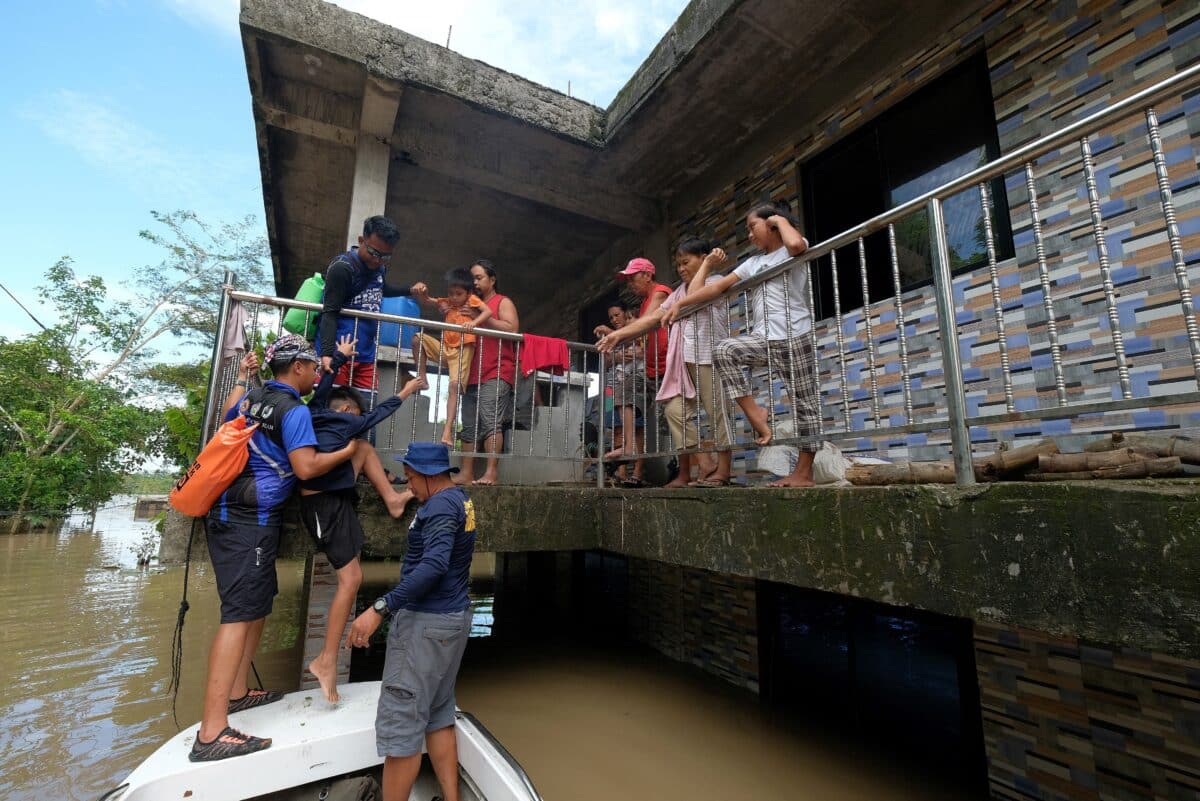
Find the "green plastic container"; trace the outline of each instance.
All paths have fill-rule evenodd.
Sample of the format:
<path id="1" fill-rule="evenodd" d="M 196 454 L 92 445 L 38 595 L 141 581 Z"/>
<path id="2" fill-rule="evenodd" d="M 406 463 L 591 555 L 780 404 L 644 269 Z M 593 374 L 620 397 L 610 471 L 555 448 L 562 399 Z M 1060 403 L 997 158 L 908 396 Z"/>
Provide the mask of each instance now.
<path id="1" fill-rule="evenodd" d="M 306 339 L 311 340 L 315 338 L 319 313 L 291 307 L 286 313 L 283 320 L 283 328 L 291 333 L 303 335 Z M 322 303 L 325 288 L 323 274 L 315 273 L 303 282 L 294 298 L 299 301 L 318 303 Z"/>

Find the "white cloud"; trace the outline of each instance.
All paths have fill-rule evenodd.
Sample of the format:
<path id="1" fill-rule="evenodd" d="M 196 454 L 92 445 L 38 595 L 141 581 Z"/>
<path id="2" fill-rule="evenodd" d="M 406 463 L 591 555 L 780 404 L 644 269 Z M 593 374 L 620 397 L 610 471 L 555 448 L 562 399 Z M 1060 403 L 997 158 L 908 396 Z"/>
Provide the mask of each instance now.
<path id="1" fill-rule="evenodd" d="M 239 0 L 162 0 L 170 10 L 190 23 L 202 27 L 213 27 L 225 34 L 238 36 Z"/>
<path id="2" fill-rule="evenodd" d="M 496 0 L 445 0 L 435 3 L 389 0 L 337 0 L 338 5 L 443 46 L 452 25 L 451 48 L 458 52 L 563 92 L 570 81 L 573 96 L 601 105 L 607 105 L 673 23 L 686 4 L 686 0 L 577 0 L 557 3 Z M 160 0 L 174 13 L 194 24 L 206 25 L 228 35 L 237 35 L 238 0 Z"/>
<path id="3" fill-rule="evenodd" d="M 60 89 L 21 109 L 20 116 L 36 124 L 45 137 L 72 150 L 85 162 L 97 170 L 115 177 L 151 200 L 165 199 L 177 204 L 180 198 L 187 198 L 190 207 L 221 206 L 231 187 L 244 186 L 247 174 L 258 174 L 251 157 L 168 146 L 160 135 L 137 122 L 132 115 L 124 113 L 110 100 L 66 89 Z"/>

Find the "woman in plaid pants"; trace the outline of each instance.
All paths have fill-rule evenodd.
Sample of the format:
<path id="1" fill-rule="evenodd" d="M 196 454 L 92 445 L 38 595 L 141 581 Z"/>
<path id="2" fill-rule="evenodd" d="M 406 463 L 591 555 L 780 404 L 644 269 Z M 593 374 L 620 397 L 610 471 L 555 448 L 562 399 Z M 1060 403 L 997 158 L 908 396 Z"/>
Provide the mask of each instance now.
<path id="1" fill-rule="evenodd" d="M 797 438 L 817 435 L 820 410 L 815 358 L 810 339 L 812 316 L 808 301 L 808 271 L 807 266 L 781 274 L 747 291 L 749 332 L 722 340 L 714 348 L 713 359 L 728 397 L 739 405 L 754 430 L 756 445 L 765 446 L 773 439 L 768 410 L 755 401 L 745 368 L 766 367 L 784 383 L 796 410 L 794 431 Z M 707 283 L 707 264 L 694 275 L 687 297 L 688 306 L 721 297 L 727 290 L 805 252 L 809 243 L 799 232 L 787 208 L 766 203 L 751 210 L 746 219 L 750 242 L 760 251 L 715 282 Z M 812 487 L 812 462 L 819 443 L 809 440 L 798 446 L 799 456 L 794 472 L 770 485 L 784 487 Z M 680 312 L 677 306 L 671 313 L 671 319 Z"/>

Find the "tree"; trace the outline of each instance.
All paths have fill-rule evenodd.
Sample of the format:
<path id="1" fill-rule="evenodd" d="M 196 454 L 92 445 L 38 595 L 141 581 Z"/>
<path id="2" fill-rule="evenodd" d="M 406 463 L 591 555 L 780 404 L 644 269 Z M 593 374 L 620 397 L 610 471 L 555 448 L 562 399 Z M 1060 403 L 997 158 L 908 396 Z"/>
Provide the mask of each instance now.
<path id="1" fill-rule="evenodd" d="M 191 212 L 152 213 L 161 230 L 140 232 L 141 237 L 166 249 L 162 262 L 136 269 L 127 283 L 131 299 L 114 300 L 101 277 L 77 277 L 69 256 L 52 265 L 39 292 L 42 305 L 53 311 L 54 326 L 18 340 L 0 340 L 0 507 L 14 512 L 10 530 L 15 531 L 30 513 L 62 513 L 67 507 L 102 503 L 119 489 L 123 476 L 137 466 L 149 449 L 164 447 L 164 416 L 144 402 L 144 393 L 135 394 L 132 388 L 145 386 L 146 364 L 155 354 L 153 347 L 166 333 L 181 341 L 212 345 L 225 270 L 234 269 L 242 286 L 257 290 L 265 281 L 266 243 L 249 218 L 238 223 L 210 226 Z"/>
<path id="2" fill-rule="evenodd" d="M 183 471 L 195 460 L 198 454 L 200 434 L 205 407 L 209 370 L 208 361 L 197 364 L 158 364 L 150 366 L 142 375 L 145 380 L 156 384 L 175 397 L 182 398 L 182 405 L 174 405 L 164 408 L 162 414 L 162 427 L 156 438 L 156 451 Z"/>

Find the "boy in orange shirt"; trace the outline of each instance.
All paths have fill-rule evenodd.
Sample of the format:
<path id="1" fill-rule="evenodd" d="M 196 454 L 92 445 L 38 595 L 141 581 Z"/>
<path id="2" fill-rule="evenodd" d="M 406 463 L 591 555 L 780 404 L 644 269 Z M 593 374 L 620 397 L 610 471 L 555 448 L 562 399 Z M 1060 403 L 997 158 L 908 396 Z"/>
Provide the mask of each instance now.
<path id="1" fill-rule="evenodd" d="M 444 330 L 439 338 L 420 331 L 413 336 L 412 350 L 417 361 L 418 378 L 426 378 L 426 358 L 434 359 L 448 368 L 449 378 L 446 419 L 441 442 L 453 450 L 455 442 L 455 428 L 460 387 L 466 382 L 474 349 L 475 335 Z M 447 296 L 443 298 L 431 298 L 424 294 L 415 295 L 420 303 L 438 308 L 446 323 L 460 325 L 468 331 L 490 319 L 492 315 L 491 308 L 473 293 L 474 281 L 470 271 L 457 267 L 446 274 Z"/>

